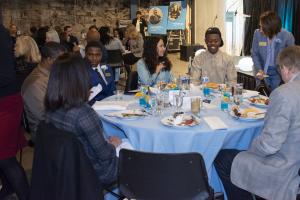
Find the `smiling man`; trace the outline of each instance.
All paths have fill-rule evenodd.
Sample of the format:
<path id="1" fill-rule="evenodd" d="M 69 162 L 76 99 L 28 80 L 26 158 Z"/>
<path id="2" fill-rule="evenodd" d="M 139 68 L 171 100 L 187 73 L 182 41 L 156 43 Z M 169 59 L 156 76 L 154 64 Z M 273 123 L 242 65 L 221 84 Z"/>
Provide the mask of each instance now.
<path id="1" fill-rule="evenodd" d="M 207 50 L 199 55 L 195 56 L 194 60 L 192 64 L 192 74 L 197 71 L 206 72 L 209 78 L 209 82 L 224 83 L 228 83 L 235 84 L 237 80 L 237 74 L 232 58 L 228 55 L 220 50 L 218 49 L 223 46 L 223 42 L 220 30 L 216 27 L 208 28 L 205 34 L 205 42 L 207 46 Z"/>

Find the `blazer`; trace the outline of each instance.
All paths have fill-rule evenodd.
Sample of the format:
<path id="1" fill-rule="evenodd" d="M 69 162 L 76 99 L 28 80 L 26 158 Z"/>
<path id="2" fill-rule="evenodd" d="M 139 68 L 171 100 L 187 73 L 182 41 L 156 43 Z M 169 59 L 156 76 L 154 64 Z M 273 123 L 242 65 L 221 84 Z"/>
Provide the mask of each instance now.
<path id="1" fill-rule="evenodd" d="M 264 70 L 264 66 L 267 58 L 267 37 L 261 33 L 261 32 L 258 28 L 254 33 L 252 44 L 251 55 L 252 53 L 252 59 L 254 64 L 254 68 L 255 74 L 260 70 Z M 286 47 L 293 45 L 294 45 L 295 41 L 294 36 L 289 32 L 283 29 L 275 36 L 277 37 L 275 43 L 275 52 L 274 50 L 275 55 L 274 58 L 276 59 L 280 51 Z M 277 66 L 277 61 L 275 61 L 275 62 Z"/>
<path id="2" fill-rule="evenodd" d="M 105 98 L 114 94 L 114 92 L 116 89 L 113 72 L 112 68 L 108 66 L 104 65 L 106 68 L 104 71 L 104 73 L 106 80 L 108 84 L 106 85 L 104 81 L 100 75 L 94 70 L 90 67 L 89 71 L 91 82 L 92 87 L 96 86 L 100 83 L 102 87 L 102 91 L 91 100 L 92 103 L 96 102 L 94 101 L 99 101 Z"/>
<path id="3" fill-rule="evenodd" d="M 144 38 L 145 36 L 145 32 L 144 31 L 145 27 L 148 27 L 146 20 L 144 18 L 140 18 L 140 32 Z M 137 20 L 137 18 L 134 18 L 132 22 L 133 25 L 136 26 Z"/>
<path id="4" fill-rule="evenodd" d="M 300 167 L 300 147 L 299 149 L 300 140 L 300 93 L 295 91 L 300 91 L 300 74 L 298 74 L 294 80 L 282 85 L 271 93 L 269 107 L 268 107 L 263 130 L 260 135 L 255 138 L 250 146 L 249 150 L 239 153 L 233 161 L 231 171 L 231 181 L 239 187 L 267 199 L 276 200 L 289 200 L 296 199 L 296 197 L 300 181 L 300 177 L 298 174 Z"/>

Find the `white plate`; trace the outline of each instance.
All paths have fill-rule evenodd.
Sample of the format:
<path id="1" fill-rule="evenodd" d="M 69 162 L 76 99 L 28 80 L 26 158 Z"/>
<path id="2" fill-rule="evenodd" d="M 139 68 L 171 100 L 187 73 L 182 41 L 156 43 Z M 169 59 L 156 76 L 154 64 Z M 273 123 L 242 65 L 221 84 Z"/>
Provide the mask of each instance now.
<path id="1" fill-rule="evenodd" d="M 230 111 L 229 113 L 233 118 L 238 119 L 242 121 L 256 121 L 264 119 L 265 115 L 265 113 L 263 112 L 257 112 L 262 114 L 255 115 L 255 117 L 245 117 L 239 116 L 241 117 L 236 116 L 233 111 Z M 242 114 L 243 111 L 243 109 L 238 112 L 241 112 Z"/>
<path id="2" fill-rule="evenodd" d="M 174 117 L 172 116 L 164 117 L 162 120 L 161 118 L 161 123 L 166 126 L 173 127 L 178 127 L 183 128 L 196 126 L 196 125 L 200 124 L 200 119 L 191 115 L 194 121 L 193 122 L 193 123 L 186 125 L 183 124 L 181 125 L 174 124 Z"/>
<path id="3" fill-rule="evenodd" d="M 125 111 L 120 111 L 107 114 L 106 115 L 106 116 L 119 118 L 122 119 L 130 120 L 142 118 L 148 115 L 144 112 L 140 110 L 123 110 Z"/>
<path id="4" fill-rule="evenodd" d="M 251 97 L 247 99 L 247 100 L 250 104 L 255 106 L 258 107 L 262 108 L 266 108 L 269 106 L 263 103 L 252 103 L 250 100 L 250 98 L 261 98 L 266 100 L 267 99 L 269 98 L 262 96 L 257 96 L 255 97 Z"/>

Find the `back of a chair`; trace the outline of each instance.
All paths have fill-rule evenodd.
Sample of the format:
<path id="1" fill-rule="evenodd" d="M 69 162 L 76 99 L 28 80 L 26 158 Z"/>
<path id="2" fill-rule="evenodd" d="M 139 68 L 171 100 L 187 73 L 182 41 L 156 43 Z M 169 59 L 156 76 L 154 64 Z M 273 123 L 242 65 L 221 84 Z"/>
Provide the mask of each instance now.
<path id="1" fill-rule="evenodd" d="M 213 198 L 213 192 L 208 183 L 208 179 L 203 159 L 201 155 L 197 153 L 166 154 L 160 153 L 147 153 L 123 149 L 120 151 L 119 166 L 119 188 L 122 194 L 128 198 L 139 199 L 154 199 L 159 200 L 166 199 L 179 200 L 183 199 L 196 200 L 204 200 Z"/>
<path id="2" fill-rule="evenodd" d="M 128 76 L 126 82 L 125 90 L 126 92 L 132 90 L 134 90 L 138 88 L 138 75 L 137 71 L 131 71 Z"/>
<path id="3" fill-rule="evenodd" d="M 107 60 L 107 65 L 113 67 L 122 67 L 124 63 L 123 60 L 123 58 L 122 53 L 120 49 L 115 49 L 117 50 L 107 50 L 108 57 Z"/>
<path id="4" fill-rule="evenodd" d="M 31 185 L 30 200 L 64 200 L 68 199 L 77 200 L 82 200 L 89 199 L 96 200 L 103 199 L 102 190 L 102 186 L 90 161 L 86 155 L 82 145 L 78 139 L 73 134 L 58 129 L 50 123 L 41 122 L 38 128 L 35 146 Z"/>

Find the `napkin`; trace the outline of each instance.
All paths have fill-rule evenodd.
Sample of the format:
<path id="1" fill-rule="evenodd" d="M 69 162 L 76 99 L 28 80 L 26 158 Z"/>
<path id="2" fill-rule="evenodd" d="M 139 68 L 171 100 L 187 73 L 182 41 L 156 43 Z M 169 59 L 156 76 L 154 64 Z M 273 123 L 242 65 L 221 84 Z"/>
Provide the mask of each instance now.
<path id="1" fill-rule="evenodd" d="M 128 105 L 132 103 L 131 101 L 96 101 L 92 107 L 93 107 L 93 109 L 97 111 L 98 110 L 126 110 L 128 106 Z"/>
<path id="2" fill-rule="evenodd" d="M 212 130 L 216 130 L 227 129 L 228 127 L 219 117 L 215 116 L 212 116 L 208 117 L 204 117 L 205 122 L 207 123 Z"/>
<path id="3" fill-rule="evenodd" d="M 259 95 L 259 92 L 257 91 L 248 90 L 244 90 L 243 97 L 244 98 L 248 98 Z"/>
<path id="4" fill-rule="evenodd" d="M 91 88 L 90 91 L 91 92 L 89 97 L 89 101 L 93 99 L 96 95 L 102 91 L 102 87 L 101 84 L 98 84 L 98 85 Z"/>
<path id="5" fill-rule="evenodd" d="M 122 142 L 116 149 L 116 156 L 119 157 L 119 152 L 121 149 L 125 149 L 134 150 L 133 146 L 131 144 L 128 139 L 123 138 L 122 141 Z"/>

